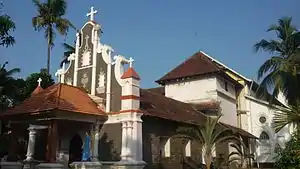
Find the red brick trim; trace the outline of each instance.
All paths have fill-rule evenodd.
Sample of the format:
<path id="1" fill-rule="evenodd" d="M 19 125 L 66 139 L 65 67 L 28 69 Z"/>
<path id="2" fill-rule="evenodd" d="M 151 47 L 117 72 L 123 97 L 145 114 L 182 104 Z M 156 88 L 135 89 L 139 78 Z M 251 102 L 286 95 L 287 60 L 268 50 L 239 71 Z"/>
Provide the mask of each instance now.
<path id="1" fill-rule="evenodd" d="M 134 100 L 140 100 L 140 97 L 139 96 L 131 95 L 127 95 L 119 97 L 121 98 L 121 100 L 133 99 Z"/>

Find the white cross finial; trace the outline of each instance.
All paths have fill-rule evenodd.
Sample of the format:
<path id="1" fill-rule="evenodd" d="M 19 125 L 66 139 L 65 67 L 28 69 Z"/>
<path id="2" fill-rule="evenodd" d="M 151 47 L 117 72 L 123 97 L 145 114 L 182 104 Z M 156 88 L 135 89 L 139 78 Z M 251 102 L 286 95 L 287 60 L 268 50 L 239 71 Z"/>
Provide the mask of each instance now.
<path id="1" fill-rule="evenodd" d="M 86 16 L 91 18 L 90 19 L 92 22 L 94 19 L 94 15 L 99 11 L 95 10 L 94 9 L 93 5 L 90 9 L 90 12 L 86 14 Z"/>
<path id="2" fill-rule="evenodd" d="M 41 86 L 42 79 L 40 78 L 36 81 L 38 82 L 38 86 Z"/>
<path id="3" fill-rule="evenodd" d="M 131 68 L 134 61 L 134 60 L 131 56 L 128 61 L 129 63 L 129 67 Z"/>

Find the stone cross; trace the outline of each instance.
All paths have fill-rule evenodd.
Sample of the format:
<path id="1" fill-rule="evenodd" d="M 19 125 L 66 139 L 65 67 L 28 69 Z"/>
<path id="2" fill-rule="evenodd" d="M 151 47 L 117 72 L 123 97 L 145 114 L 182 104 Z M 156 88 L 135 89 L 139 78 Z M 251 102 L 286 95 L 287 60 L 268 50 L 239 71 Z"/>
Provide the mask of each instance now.
<path id="1" fill-rule="evenodd" d="M 42 79 L 40 78 L 36 81 L 38 82 L 38 86 L 41 86 Z"/>
<path id="2" fill-rule="evenodd" d="M 86 16 L 91 18 L 90 19 L 92 22 L 94 19 L 94 15 L 99 11 L 95 10 L 94 9 L 93 5 L 90 9 L 90 13 L 87 13 Z"/>
<path id="3" fill-rule="evenodd" d="M 133 65 L 134 60 L 131 56 L 128 61 L 129 63 L 129 67 L 132 68 L 132 63 Z"/>

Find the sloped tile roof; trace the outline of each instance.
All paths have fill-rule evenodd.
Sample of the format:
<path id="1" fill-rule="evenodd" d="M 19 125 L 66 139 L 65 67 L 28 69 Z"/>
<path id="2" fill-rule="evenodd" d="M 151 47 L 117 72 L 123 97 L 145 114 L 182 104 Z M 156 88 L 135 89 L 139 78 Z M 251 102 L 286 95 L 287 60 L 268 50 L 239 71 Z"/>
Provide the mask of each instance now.
<path id="1" fill-rule="evenodd" d="M 196 53 L 187 59 L 182 63 L 173 69 L 168 73 L 162 77 L 158 80 L 155 82 L 162 84 L 166 81 L 186 77 L 191 77 L 199 75 L 201 75 L 209 73 L 213 73 L 217 72 L 221 70 L 221 68 L 214 63 L 207 57 L 203 53 L 199 52 Z"/>
<path id="2" fill-rule="evenodd" d="M 132 78 L 139 80 L 140 80 L 140 78 L 137 72 L 131 67 L 129 68 L 128 68 L 126 72 L 121 76 L 121 79 Z"/>
<path id="3" fill-rule="evenodd" d="M 156 117 L 168 120 L 176 121 L 176 122 L 192 124 L 197 125 L 201 125 L 205 123 L 207 116 L 200 111 L 197 110 L 190 104 L 178 101 L 167 97 L 161 94 L 158 90 L 152 89 L 141 89 L 140 98 L 140 104 L 141 104 L 140 108 L 142 111 L 144 116 L 149 116 Z M 252 138 L 256 138 L 255 136 L 243 130 L 233 126 L 223 123 L 219 123 L 219 125 L 230 129 L 232 132 L 241 134 L 241 135 Z M 215 106 L 215 104 L 210 104 L 211 106 Z M 158 89 L 162 88 L 155 88 Z"/>
<path id="4" fill-rule="evenodd" d="M 95 114 L 104 115 L 105 113 L 98 108 L 96 103 L 90 98 L 86 92 L 81 89 L 77 87 L 72 86 L 60 83 L 58 83 L 47 88 L 38 92 L 40 93 L 33 94 L 23 102 L 21 104 L 14 107 L 1 114 L 2 115 L 6 115 L 30 113 L 39 113 L 52 110 L 59 110 L 72 112 L 76 112 L 86 114 Z"/>

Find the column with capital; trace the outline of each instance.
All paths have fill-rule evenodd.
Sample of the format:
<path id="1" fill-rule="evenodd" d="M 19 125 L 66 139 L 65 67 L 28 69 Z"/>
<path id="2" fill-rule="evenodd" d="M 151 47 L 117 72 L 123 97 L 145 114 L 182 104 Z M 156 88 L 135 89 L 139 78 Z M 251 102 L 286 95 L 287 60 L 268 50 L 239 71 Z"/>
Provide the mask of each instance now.
<path id="1" fill-rule="evenodd" d="M 30 127 L 28 128 L 29 132 L 29 135 L 28 144 L 26 157 L 25 161 L 31 161 L 33 160 L 33 156 L 35 151 L 35 143 L 36 133 L 36 129 L 32 127 Z"/>

